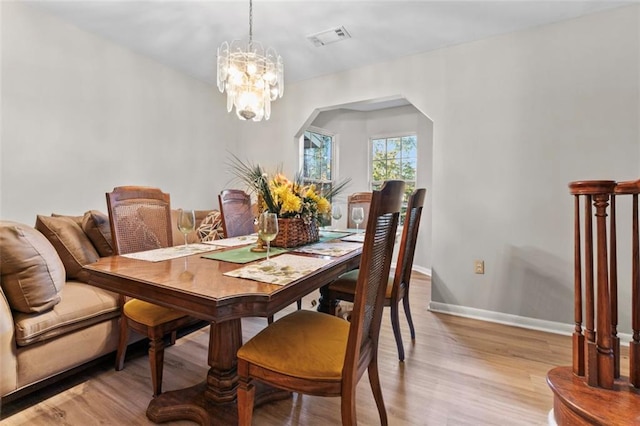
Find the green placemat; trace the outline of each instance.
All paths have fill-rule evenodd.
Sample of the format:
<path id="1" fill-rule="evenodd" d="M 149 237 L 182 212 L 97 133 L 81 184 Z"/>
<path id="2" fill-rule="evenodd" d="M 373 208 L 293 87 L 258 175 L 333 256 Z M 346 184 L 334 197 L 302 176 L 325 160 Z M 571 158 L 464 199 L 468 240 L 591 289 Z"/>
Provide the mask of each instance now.
<path id="1" fill-rule="evenodd" d="M 229 262 L 242 264 L 266 258 L 266 252 L 253 252 L 250 250 L 254 245 L 247 246 L 225 251 L 219 251 L 204 255 L 201 257 L 205 258 Z M 274 256 L 289 251 L 289 249 L 281 248 L 271 247 L 270 252 L 270 256 Z"/>

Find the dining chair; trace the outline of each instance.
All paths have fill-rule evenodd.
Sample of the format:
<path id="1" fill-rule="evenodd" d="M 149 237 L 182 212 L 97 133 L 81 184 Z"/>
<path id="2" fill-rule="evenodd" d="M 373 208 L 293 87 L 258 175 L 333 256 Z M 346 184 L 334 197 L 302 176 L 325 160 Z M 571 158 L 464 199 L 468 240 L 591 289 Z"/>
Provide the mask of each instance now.
<path id="1" fill-rule="evenodd" d="M 226 238 L 251 234 L 255 232 L 254 222 L 255 218 L 251 203 L 250 195 L 241 190 L 233 189 L 224 189 L 219 195 L 219 206 L 222 219 L 223 229 Z M 296 301 L 298 310 L 302 308 L 302 300 Z M 269 316 L 267 319 L 269 324 L 273 323 L 274 316 Z"/>
<path id="2" fill-rule="evenodd" d="M 402 300 L 405 315 L 409 326 L 412 341 L 415 340 L 415 331 L 410 311 L 409 294 L 409 287 L 417 237 L 426 193 L 426 189 L 422 188 L 416 190 L 410 195 L 407 205 L 406 215 L 399 248 L 396 267 L 394 275 L 389 276 L 384 301 L 384 306 L 389 307 L 392 327 L 397 346 L 399 360 L 404 361 L 405 356 L 399 321 L 399 305 Z M 344 274 L 326 288 L 325 293 L 329 303 L 331 314 L 336 315 L 336 300 L 341 300 L 351 302 L 355 300 L 356 287 L 360 271 L 356 269 Z"/>
<path id="3" fill-rule="evenodd" d="M 172 246 L 172 226 L 170 204 L 170 196 L 157 188 L 134 186 L 115 187 L 112 192 L 106 194 L 107 206 L 115 253 L 118 255 Z M 201 321 L 181 312 L 136 299 L 128 299 L 121 295 L 121 308 L 120 333 L 116 356 L 116 370 L 123 370 L 130 328 L 146 336 L 149 340 L 149 358 L 153 392 L 154 397 L 161 394 L 164 356 L 164 336 L 170 334 L 170 344 L 175 343 L 177 330 Z"/>
<path id="4" fill-rule="evenodd" d="M 241 190 L 233 189 L 225 189 L 218 195 L 219 205 L 222 221 L 223 230 L 225 238 L 229 238 L 239 236 L 251 234 L 255 232 L 254 222 L 255 218 L 253 213 L 250 195 Z"/>
<path id="5" fill-rule="evenodd" d="M 243 345 L 237 352 L 239 383 L 237 398 L 239 425 L 251 425 L 255 393 L 255 380 L 280 389 L 318 396 L 341 396 L 342 425 L 356 425 L 356 387 L 366 368 L 382 425 L 388 424 L 380 383 L 377 360 L 378 342 L 386 283 L 389 272 L 405 184 L 403 181 L 386 181 L 380 191 L 373 192 L 359 270 L 367 272 L 359 274 L 353 313 L 350 322 L 329 314 L 306 310 L 295 311 L 268 326 Z"/>
<path id="6" fill-rule="evenodd" d="M 357 193 L 350 194 L 347 199 L 347 228 L 353 229 L 357 227 L 355 223 L 352 218 L 352 212 L 354 207 L 362 207 L 364 212 L 364 219 L 363 223 L 367 223 L 368 216 L 372 197 L 372 192 L 355 192 Z"/>

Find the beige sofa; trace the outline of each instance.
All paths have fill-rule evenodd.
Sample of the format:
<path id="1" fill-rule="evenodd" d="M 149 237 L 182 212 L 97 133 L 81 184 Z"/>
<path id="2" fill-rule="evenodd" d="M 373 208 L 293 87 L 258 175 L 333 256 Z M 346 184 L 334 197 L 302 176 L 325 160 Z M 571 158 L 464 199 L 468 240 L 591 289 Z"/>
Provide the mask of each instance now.
<path id="1" fill-rule="evenodd" d="M 0 221 L 0 333 L 0 399 L 4 404 L 56 379 L 64 373 L 111 353 L 115 353 L 119 331 L 118 322 L 120 314 L 117 295 L 87 284 L 87 273 L 81 266 L 113 253 L 108 217 L 98 211 L 90 211 L 81 216 L 38 216 L 35 227 L 9 221 Z M 203 226 L 204 234 L 195 232 L 187 236 L 190 242 L 200 241 L 199 235 L 208 238 L 215 238 L 215 226 Z M 214 212 L 197 211 L 197 226 L 203 221 L 215 222 Z M 185 239 L 175 228 L 174 244 L 181 244 Z M 141 340 L 141 336 L 132 333 L 131 340 Z"/>

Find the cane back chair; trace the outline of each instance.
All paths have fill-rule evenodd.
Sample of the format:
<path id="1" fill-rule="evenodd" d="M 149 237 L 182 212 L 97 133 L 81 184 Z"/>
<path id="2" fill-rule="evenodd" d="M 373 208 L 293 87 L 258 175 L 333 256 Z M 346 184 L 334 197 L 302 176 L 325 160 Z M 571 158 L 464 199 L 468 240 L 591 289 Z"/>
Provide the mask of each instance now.
<path id="1" fill-rule="evenodd" d="M 399 360 L 403 361 L 405 357 L 399 322 L 399 305 L 402 300 L 405 315 L 409 326 L 412 341 L 415 340 L 415 331 L 410 311 L 409 294 L 409 287 L 415 249 L 422 211 L 427 189 L 421 188 L 415 190 L 409 197 L 404 225 L 397 259 L 397 263 L 394 275 L 389 277 L 385 294 L 384 305 L 390 307 L 390 317 L 398 352 Z M 359 272 L 357 269 L 344 274 L 327 287 L 326 296 L 330 302 L 330 313 L 335 315 L 336 305 L 335 300 L 341 300 L 350 302 L 354 301 Z"/>
<path id="2" fill-rule="evenodd" d="M 255 232 L 254 222 L 255 220 L 251 202 L 250 195 L 241 190 L 233 189 L 225 189 L 218 195 L 224 233 L 226 238 L 251 234 Z M 301 310 L 302 300 L 297 300 L 297 308 Z M 270 325 L 273 321 L 273 315 L 267 318 Z"/>
<path id="3" fill-rule="evenodd" d="M 140 186 L 123 186 L 114 188 L 112 192 L 106 194 L 107 205 L 115 252 L 119 255 L 135 252 L 172 246 L 172 226 L 169 194 L 163 193 L 160 189 Z M 124 362 L 128 341 L 129 327 L 149 338 L 149 359 L 151 372 L 153 396 L 161 394 L 164 356 L 164 336 L 171 333 L 171 343 L 175 342 L 176 330 L 199 321 L 178 311 L 156 305 L 137 299 L 127 299 L 121 295 L 120 334 L 116 357 L 116 370 L 121 370 L 124 366 Z"/>
<path id="4" fill-rule="evenodd" d="M 351 322 L 323 313 L 305 310 L 299 310 L 280 319 L 267 327 L 241 347 L 238 352 L 238 412 L 240 425 L 251 425 L 255 390 L 254 379 L 282 389 L 319 396 L 341 396 L 341 412 L 343 425 L 356 425 L 356 384 L 367 369 L 370 382 L 382 424 L 387 425 L 387 417 L 381 389 L 377 363 L 378 342 L 386 283 L 391 261 L 405 183 L 401 181 L 387 181 L 379 192 L 374 190 L 359 270 L 368 272 L 359 274 L 355 302 Z"/>
<path id="5" fill-rule="evenodd" d="M 241 190 L 233 189 L 224 189 L 218 196 L 220 210 L 225 238 L 229 238 L 239 236 L 251 234 L 255 232 L 254 221 L 255 220 L 252 208 L 250 195 Z"/>

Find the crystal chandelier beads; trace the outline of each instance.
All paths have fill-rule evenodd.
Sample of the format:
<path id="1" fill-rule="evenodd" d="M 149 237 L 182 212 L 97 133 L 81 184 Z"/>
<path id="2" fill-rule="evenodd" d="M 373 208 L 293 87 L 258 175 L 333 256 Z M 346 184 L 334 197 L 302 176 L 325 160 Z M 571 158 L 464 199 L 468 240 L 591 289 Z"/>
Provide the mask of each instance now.
<path id="1" fill-rule="evenodd" d="M 271 102 L 282 96 L 284 91 L 283 77 L 284 71 L 284 65 L 282 59 L 273 48 L 268 48 L 265 53 L 261 43 L 252 41 L 252 1 L 250 1 L 250 20 L 249 41 L 234 40 L 230 45 L 226 41 L 221 44 L 217 51 L 217 85 L 220 92 L 227 91 L 227 109 L 230 113 L 235 106 L 237 116 L 243 120 L 261 121 L 263 118 L 268 120 L 271 112 Z"/>

